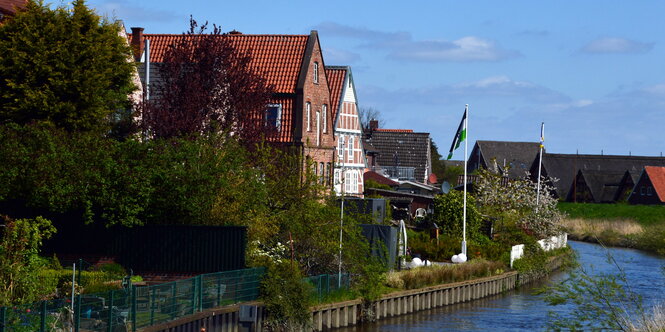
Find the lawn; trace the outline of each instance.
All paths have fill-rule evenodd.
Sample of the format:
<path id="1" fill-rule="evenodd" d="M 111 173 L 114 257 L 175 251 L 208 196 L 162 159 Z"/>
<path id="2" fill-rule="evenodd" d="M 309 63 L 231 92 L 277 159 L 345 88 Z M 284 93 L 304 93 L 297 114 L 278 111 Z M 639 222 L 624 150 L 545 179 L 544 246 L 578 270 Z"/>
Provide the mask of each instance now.
<path id="1" fill-rule="evenodd" d="M 564 202 L 558 204 L 560 211 L 565 212 L 572 219 L 586 219 L 609 220 L 633 220 L 644 226 L 648 226 L 663 223 L 665 223 L 665 206 L 649 205 L 631 205 L 623 203 L 613 204 L 574 203 Z"/>

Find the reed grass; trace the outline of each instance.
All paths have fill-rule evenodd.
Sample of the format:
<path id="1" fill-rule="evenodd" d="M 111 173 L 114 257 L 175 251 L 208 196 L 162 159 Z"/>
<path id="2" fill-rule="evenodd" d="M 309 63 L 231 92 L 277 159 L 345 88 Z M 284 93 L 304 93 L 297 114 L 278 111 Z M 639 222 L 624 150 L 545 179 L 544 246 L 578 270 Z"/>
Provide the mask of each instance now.
<path id="1" fill-rule="evenodd" d="M 495 275 L 503 273 L 505 269 L 505 264 L 498 262 L 493 262 L 480 259 L 476 259 L 463 264 L 422 267 L 404 271 L 390 273 L 387 277 L 386 282 L 389 287 L 401 289 L 415 289 L 435 285 L 462 281 Z"/>

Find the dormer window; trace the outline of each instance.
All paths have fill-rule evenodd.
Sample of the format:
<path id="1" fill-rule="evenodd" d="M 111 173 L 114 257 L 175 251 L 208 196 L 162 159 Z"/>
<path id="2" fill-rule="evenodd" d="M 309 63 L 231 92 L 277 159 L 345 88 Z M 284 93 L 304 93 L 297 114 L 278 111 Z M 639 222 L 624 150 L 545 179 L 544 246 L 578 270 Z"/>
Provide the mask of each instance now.
<path id="1" fill-rule="evenodd" d="M 318 79 L 319 73 L 319 66 L 318 62 L 314 62 L 313 78 L 313 82 L 316 84 L 320 83 L 319 82 L 319 77 Z"/>
<path id="2" fill-rule="evenodd" d="M 281 104 L 271 104 L 267 107 L 265 116 L 266 126 L 270 129 L 274 129 L 278 131 L 280 130 L 280 126 L 282 106 Z"/>

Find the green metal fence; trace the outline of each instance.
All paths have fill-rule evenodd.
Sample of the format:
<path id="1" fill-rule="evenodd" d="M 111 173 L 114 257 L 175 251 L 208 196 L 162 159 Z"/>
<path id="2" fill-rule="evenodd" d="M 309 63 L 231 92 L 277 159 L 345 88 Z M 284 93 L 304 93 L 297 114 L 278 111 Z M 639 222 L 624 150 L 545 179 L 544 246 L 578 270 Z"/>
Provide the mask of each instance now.
<path id="1" fill-rule="evenodd" d="M 117 332 L 136 331 L 136 329 L 172 320 L 210 308 L 241 302 L 256 300 L 259 295 L 260 281 L 264 272 L 263 268 L 250 269 L 204 274 L 188 279 L 156 285 L 141 287 L 133 286 L 126 290 L 115 290 L 104 293 L 76 295 L 73 308 L 70 299 L 57 299 L 10 307 L 0 307 L 0 332 L 69 331 L 71 327 L 75 331 L 96 331 Z"/>
<path id="2" fill-rule="evenodd" d="M 351 276 L 347 273 L 341 274 L 341 280 L 339 274 L 324 274 L 305 278 L 305 281 L 310 283 L 314 288 L 314 295 L 316 299 L 319 303 L 323 301 L 326 297 L 332 294 L 342 290 L 348 290 L 350 287 Z"/>

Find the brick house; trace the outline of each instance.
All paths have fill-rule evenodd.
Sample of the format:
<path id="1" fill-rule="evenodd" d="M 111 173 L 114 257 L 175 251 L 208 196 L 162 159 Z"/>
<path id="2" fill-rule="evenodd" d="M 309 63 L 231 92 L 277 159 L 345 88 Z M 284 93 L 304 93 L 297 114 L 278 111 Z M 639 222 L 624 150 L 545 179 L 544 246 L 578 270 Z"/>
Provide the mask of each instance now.
<path id="1" fill-rule="evenodd" d="M 335 147 L 330 91 L 326 74 L 324 60 L 317 31 L 311 31 L 310 35 L 252 35 L 235 32 L 218 36 L 230 40 L 235 49 L 251 56 L 250 67 L 265 78 L 268 85 L 274 86 L 274 93 L 266 108 L 266 121 L 273 121 L 278 132 L 268 139 L 279 146 L 295 147 L 302 157 L 310 162 L 316 175 L 320 177 L 322 182 L 331 184 Z M 134 50 L 135 61 L 139 62 L 139 70 L 143 87 L 154 83 L 154 81 L 146 83 L 146 77 L 158 78 L 159 72 L 146 74 L 145 40 L 149 40 L 149 63 L 156 64 L 162 62 L 168 47 L 184 35 L 178 34 L 144 34 L 142 28 L 132 28 L 132 33 L 128 35 Z M 151 72 L 154 66 L 147 66 Z"/>
<path id="2" fill-rule="evenodd" d="M 649 166 L 645 166 L 638 181 L 636 183 L 633 190 L 628 199 L 629 203 L 634 204 L 656 204 L 665 205 L 665 167 Z"/>
<path id="3" fill-rule="evenodd" d="M 336 161 L 334 171 L 334 187 L 337 195 L 349 195 L 363 197 L 364 185 L 363 174 L 367 166 L 362 143 L 362 128 L 358 112 L 357 101 L 351 68 L 347 66 L 326 66 L 326 73 L 330 83 L 331 95 L 331 109 L 334 121 L 334 131 L 337 143 Z"/>

